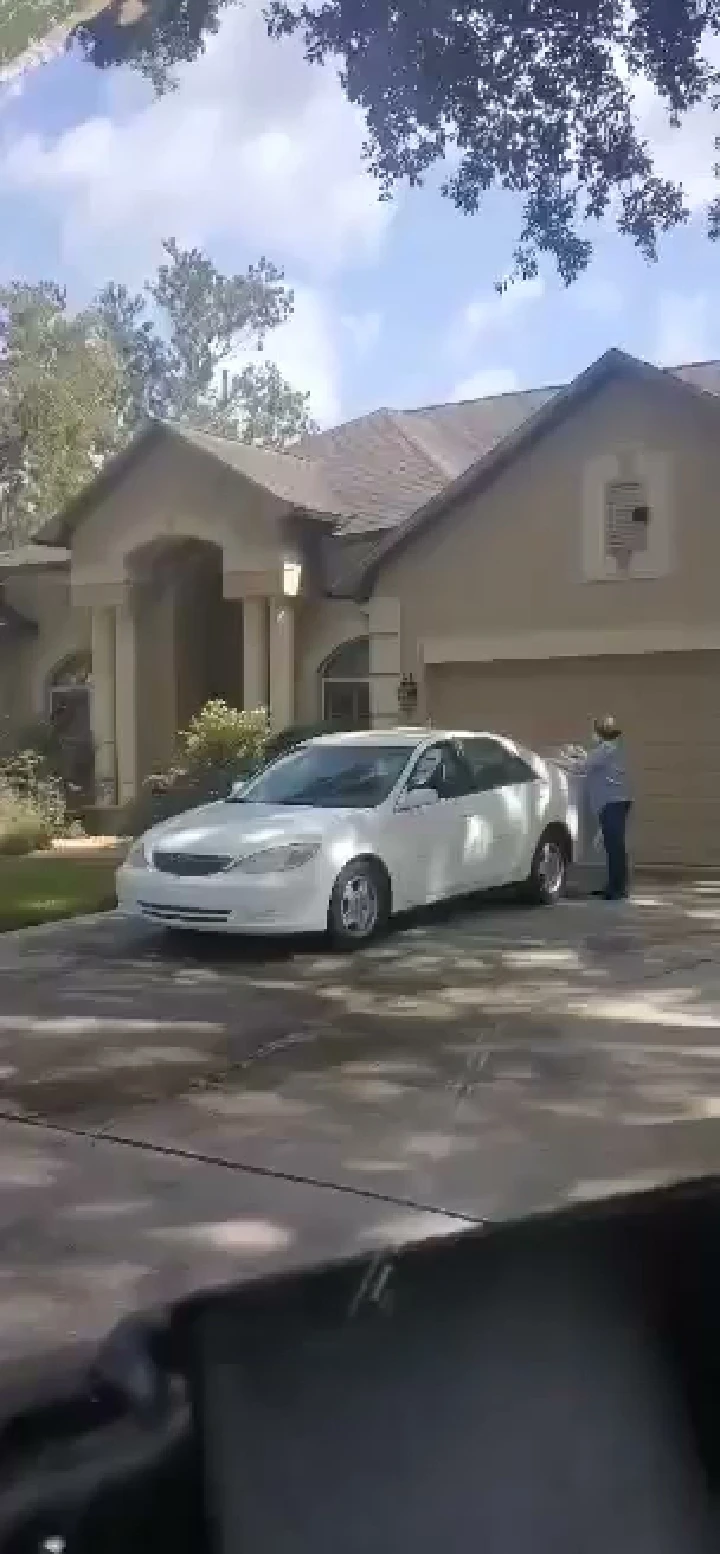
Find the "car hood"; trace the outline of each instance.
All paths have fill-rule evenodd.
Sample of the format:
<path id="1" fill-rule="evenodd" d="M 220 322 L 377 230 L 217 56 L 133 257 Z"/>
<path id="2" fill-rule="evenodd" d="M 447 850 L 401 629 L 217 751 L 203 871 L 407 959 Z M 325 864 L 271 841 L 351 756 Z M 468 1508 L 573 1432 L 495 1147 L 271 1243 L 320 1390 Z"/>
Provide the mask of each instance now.
<path id="1" fill-rule="evenodd" d="M 323 841 L 336 834 L 339 828 L 353 822 L 353 812 L 286 806 L 278 806 L 220 801 L 183 814 L 159 825 L 146 834 L 145 843 L 148 848 L 166 846 L 174 851 L 199 854 L 224 853 L 234 854 L 309 838 Z"/>

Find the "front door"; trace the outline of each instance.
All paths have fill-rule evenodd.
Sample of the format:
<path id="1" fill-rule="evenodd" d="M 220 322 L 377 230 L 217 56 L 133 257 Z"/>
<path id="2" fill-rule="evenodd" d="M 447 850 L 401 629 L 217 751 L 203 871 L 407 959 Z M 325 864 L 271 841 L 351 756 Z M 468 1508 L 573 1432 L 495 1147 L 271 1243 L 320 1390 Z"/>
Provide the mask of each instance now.
<path id="1" fill-rule="evenodd" d="M 413 906 L 433 902 L 474 888 L 468 884 L 465 856 L 468 826 L 473 806 L 473 779 L 471 770 L 459 751 L 449 741 L 439 741 L 421 752 L 407 779 L 407 791 L 430 790 L 436 795 L 436 801 L 417 809 L 396 812 L 394 819 L 394 838 L 399 854 L 398 876 L 406 881 L 406 899 L 402 906 Z"/>

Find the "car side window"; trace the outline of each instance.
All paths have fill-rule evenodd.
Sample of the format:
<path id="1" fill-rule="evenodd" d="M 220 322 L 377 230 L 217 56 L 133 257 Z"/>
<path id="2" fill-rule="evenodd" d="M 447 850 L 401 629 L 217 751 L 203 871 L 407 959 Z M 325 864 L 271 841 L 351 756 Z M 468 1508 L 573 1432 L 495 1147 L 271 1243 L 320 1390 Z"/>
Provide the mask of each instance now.
<path id="1" fill-rule="evenodd" d="M 441 800 L 461 797 L 473 791 L 474 783 L 472 770 L 461 753 L 448 743 L 437 743 L 423 751 L 411 773 L 407 784 L 409 792 L 421 788 L 432 788 Z"/>
<path id="2" fill-rule="evenodd" d="M 535 780 L 536 775 L 531 766 L 521 757 L 494 740 L 483 738 L 473 739 L 464 739 L 461 743 L 462 752 L 472 771 L 474 780 L 474 791 L 485 791 Z"/>

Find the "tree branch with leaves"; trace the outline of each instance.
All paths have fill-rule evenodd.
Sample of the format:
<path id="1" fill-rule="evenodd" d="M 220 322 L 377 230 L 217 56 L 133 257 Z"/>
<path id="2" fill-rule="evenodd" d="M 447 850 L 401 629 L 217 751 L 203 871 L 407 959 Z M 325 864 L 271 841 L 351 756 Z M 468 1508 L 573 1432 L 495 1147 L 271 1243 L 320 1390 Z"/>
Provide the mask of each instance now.
<path id="1" fill-rule="evenodd" d="M 402 181 L 418 184 L 452 150 L 457 164 L 444 182 L 444 193 L 463 211 L 473 215 L 494 185 L 523 196 L 524 214 L 514 256 L 514 273 L 526 278 L 535 274 L 542 257 L 550 256 L 565 283 L 573 282 L 590 261 L 592 246 L 587 224 L 610 216 L 649 261 L 656 258 L 658 236 L 688 219 L 682 188 L 656 171 L 651 150 L 639 127 L 632 82 L 642 76 L 654 87 L 674 126 L 698 103 L 717 105 L 720 75 L 706 57 L 707 40 L 720 36 L 720 0 L 542 0 L 407 0 L 400 5 L 370 0 L 269 0 L 267 15 L 272 36 L 299 35 L 309 62 L 338 64 L 347 96 L 364 111 L 368 126 L 367 157 L 385 197 Z M 709 234 L 720 232 L 720 198 L 709 207 Z"/>

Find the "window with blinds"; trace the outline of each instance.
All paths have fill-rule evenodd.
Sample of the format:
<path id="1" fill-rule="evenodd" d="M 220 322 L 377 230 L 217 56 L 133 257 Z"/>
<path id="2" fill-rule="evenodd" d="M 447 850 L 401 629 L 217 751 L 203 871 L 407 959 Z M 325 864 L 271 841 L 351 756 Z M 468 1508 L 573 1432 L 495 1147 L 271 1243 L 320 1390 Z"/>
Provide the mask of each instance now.
<path id="1" fill-rule="evenodd" d="M 627 569 L 636 554 L 647 551 L 650 519 L 650 511 L 642 483 L 625 480 L 610 483 L 606 488 L 605 513 L 605 544 L 607 556 L 612 558 L 622 569 Z"/>

